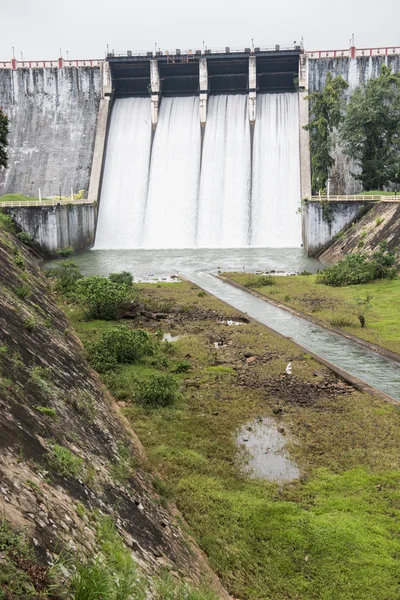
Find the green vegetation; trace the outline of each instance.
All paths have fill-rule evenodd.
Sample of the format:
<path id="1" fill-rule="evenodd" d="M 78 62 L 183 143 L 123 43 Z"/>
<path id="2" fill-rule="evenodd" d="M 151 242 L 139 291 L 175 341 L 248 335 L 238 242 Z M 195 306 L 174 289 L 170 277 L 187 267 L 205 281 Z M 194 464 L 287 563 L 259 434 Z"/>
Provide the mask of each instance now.
<path id="1" fill-rule="evenodd" d="M 12 218 L 8 215 L 4 213 L 0 209 L 0 228 L 1 228 L 8 232 L 13 233 L 15 232 L 15 224 Z"/>
<path id="2" fill-rule="evenodd" d="M 16 288 L 15 292 L 18 297 L 23 300 L 29 297 L 31 292 L 30 291 L 29 287 L 25 285 L 21 285 Z"/>
<path id="3" fill-rule="evenodd" d="M 354 176 L 362 182 L 364 189 L 369 190 L 374 189 L 381 190 L 392 182 L 400 182 L 400 73 L 393 73 L 390 67 L 382 65 L 380 75 L 376 78 L 372 78 L 354 91 L 348 104 L 342 130 L 342 136 L 345 143 L 346 152 L 355 160 L 361 171 L 359 175 Z"/>
<path id="4" fill-rule="evenodd" d="M 132 287 L 133 281 L 133 277 L 131 273 L 126 271 L 122 271 L 124 272 L 116 273 L 111 273 L 109 276 L 109 280 L 116 284 L 122 285 L 126 285 L 128 287 Z"/>
<path id="5" fill-rule="evenodd" d="M 34 317 L 31 316 L 24 320 L 24 327 L 27 331 L 31 333 L 35 330 L 37 323 Z"/>
<path id="6" fill-rule="evenodd" d="M 30 234 L 23 231 L 23 232 L 18 233 L 17 236 L 20 241 L 26 245 L 32 245 L 33 241 L 34 241 L 32 236 Z"/>
<path id="7" fill-rule="evenodd" d="M 118 452 L 118 459 L 116 464 L 111 465 L 110 470 L 111 475 L 113 478 L 121 483 L 125 483 L 133 476 L 135 468 L 137 467 L 137 461 L 133 457 L 131 448 L 119 443 L 117 448 Z"/>
<path id="8" fill-rule="evenodd" d="M 78 298 L 87 309 L 88 313 L 88 318 L 111 320 L 117 318 L 119 311 L 128 298 L 128 294 L 126 286 L 117 284 L 103 277 L 97 276 L 92 276 L 77 280 L 76 293 Z"/>
<path id="9" fill-rule="evenodd" d="M 8 161 L 7 153 L 6 149 L 8 145 L 9 124 L 8 117 L 4 113 L 0 106 L 0 169 L 7 167 Z"/>
<path id="10" fill-rule="evenodd" d="M 379 249 L 370 255 L 363 253 L 350 253 L 337 263 L 317 274 L 316 282 L 319 283 L 336 287 L 342 286 L 362 284 L 379 279 L 393 279 L 397 277 L 396 260 L 396 252 L 387 252 L 387 243 L 382 242 Z"/>
<path id="11" fill-rule="evenodd" d="M 398 310 L 397 303 L 392 299 L 400 297 L 400 279 L 380 279 L 364 284 L 336 287 L 329 286 L 316 283 L 316 275 L 300 275 L 288 277 L 276 275 L 274 288 L 266 287 L 259 290 L 264 295 L 309 315 L 321 323 L 335 327 L 343 327 L 349 333 L 400 354 L 400 344 Z M 368 322 L 367 327 L 361 329 L 358 323 L 358 308 L 355 303 L 355 297 L 367 297 L 373 297 L 371 308 L 368 312 Z M 245 273 L 226 273 L 225 276 L 229 277 L 243 285 L 247 277 Z"/>
<path id="12" fill-rule="evenodd" d="M 334 160 L 331 155 L 334 145 L 333 134 L 343 119 L 344 105 L 343 95 L 348 86 L 344 79 L 340 76 L 333 77 L 329 71 L 326 78 L 326 83 L 322 91 L 310 93 L 307 98 L 310 102 L 310 122 L 303 128 L 310 131 L 310 146 L 312 166 L 312 188 L 314 193 L 325 190 L 326 182 L 328 178 L 329 170 L 334 165 Z"/>
<path id="13" fill-rule="evenodd" d="M 171 345 L 161 341 L 153 354 L 131 364 L 120 363 L 117 370 L 107 372 L 103 379 L 117 399 L 126 401 L 125 412 L 146 448 L 150 464 L 163 479 L 152 478 L 162 505 L 170 498 L 178 505 L 195 539 L 206 553 L 213 567 L 233 596 L 246 600 L 305 598 L 309 600 L 385 600 L 398 594 L 397 557 L 400 550 L 400 540 L 397 535 L 400 435 L 400 413 L 395 407 L 358 392 L 331 394 L 324 386 L 330 372 L 308 356 L 295 350 L 289 341 L 274 336 L 266 329 L 252 322 L 236 327 L 221 323 L 221 316 L 234 319 L 235 313 L 211 296 L 197 297 L 198 289 L 184 282 L 178 284 L 138 285 L 138 301 L 154 306 L 174 305 L 177 316 L 173 333 L 181 337 Z M 287 448 L 301 470 L 301 479 L 290 483 L 278 483 L 245 477 L 240 471 L 235 434 L 238 427 L 261 416 L 273 417 L 288 434 Z M 321 290 L 338 299 L 338 308 L 344 305 L 341 295 L 350 289 L 316 285 L 314 276 L 301 277 L 273 277 L 275 284 L 258 288 L 260 292 L 299 301 L 296 285 L 313 289 L 308 297 L 314 302 Z M 139 402 L 137 381 L 146 381 L 149 388 L 156 376 L 164 395 L 165 381 L 178 364 L 186 361 L 191 365 L 190 373 L 175 373 L 177 396 L 172 403 L 151 410 L 153 405 Z M 106 331 L 116 326 L 112 321 L 80 321 L 78 311 L 66 307 L 84 344 L 98 342 Z M 183 585 L 168 590 L 169 581 L 158 584 L 159 599 L 208 599 L 207 592 L 190 591 Z M 353 296 L 361 297 L 370 286 L 395 286 L 400 280 L 381 280 L 350 290 L 349 309 L 354 320 L 358 309 Z M 368 325 L 366 332 L 372 327 L 376 299 L 393 297 L 393 287 L 390 294 L 375 292 Z M 195 320 L 195 308 L 217 312 L 215 320 Z M 293 367 L 293 386 L 283 372 L 290 360 Z M 243 358 L 248 349 L 257 359 L 248 365 Z M 214 340 L 224 340 L 224 346 L 216 352 Z M 250 275 L 240 274 L 242 284 Z M 390 306 L 397 319 L 397 313 L 390 299 Z M 335 316 L 329 305 L 329 319 Z"/>
<path id="14" fill-rule="evenodd" d="M 60 475 L 64 477 L 78 477 L 83 471 L 83 460 L 64 446 L 55 443 L 49 446 L 47 454 L 47 461 L 50 467 Z"/>
<path id="15" fill-rule="evenodd" d="M 244 284 L 246 288 L 261 288 L 259 287 L 269 286 L 274 284 L 274 280 L 272 276 L 268 275 L 251 275 L 249 276 L 248 276 Z"/>
<path id="16" fill-rule="evenodd" d="M 67 258 L 73 254 L 74 254 L 75 250 L 70 246 L 67 247 L 58 249 L 57 252 L 58 255 L 62 258 Z"/>
<path id="17" fill-rule="evenodd" d="M 53 408 L 47 407 L 45 406 L 35 405 L 34 408 L 36 411 L 48 416 L 49 416 L 52 418 L 56 418 L 57 414 L 56 410 Z"/>
<path id="18" fill-rule="evenodd" d="M 114 368 L 119 363 L 131 363 L 138 362 L 142 357 L 152 355 L 154 351 L 155 339 L 143 330 L 133 330 L 123 325 L 119 325 L 106 330 L 99 341 L 88 345 L 88 352 L 91 365 L 100 372 L 105 372 Z"/>
<path id="19" fill-rule="evenodd" d="M 174 404 L 179 397 L 179 380 L 170 374 L 156 373 L 145 379 L 138 379 L 135 383 L 134 391 L 135 395 L 135 400 L 142 405 L 155 407 L 158 406 L 169 406 Z"/>
<path id="20" fill-rule="evenodd" d="M 5 194 L 7 195 L 0 196 L 0 203 L 5 202 L 24 202 L 35 201 L 39 202 L 39 198 L 35 197 L 26 196 L 21 194 Z M 45 198 L 41 199 L 45 201 Z"/>
<path id="21" fill-rule="evenodd" d="M 46 277 L 51 278 L 56 280 L 55 286 L 55 290 L 63 294 L 67 294 L 74 293 L 77 281 L 83 277 L 78 266 L 73 261 L 65 261 L 51 268 L 46 269 L 45 272 Z"/>

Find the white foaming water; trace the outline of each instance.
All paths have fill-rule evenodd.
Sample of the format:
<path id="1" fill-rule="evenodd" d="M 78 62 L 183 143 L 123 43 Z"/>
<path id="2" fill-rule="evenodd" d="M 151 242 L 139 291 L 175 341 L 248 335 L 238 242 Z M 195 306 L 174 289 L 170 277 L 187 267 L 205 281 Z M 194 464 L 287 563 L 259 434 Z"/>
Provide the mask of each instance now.
<path id="1" fill-rule="evenodd" d="M 150 99 L 145 98 L 116 99 L 112 112 L 101 195 L 100 207 L 95 244 L 95 249 L 126 249 L 140 246 L 145 214 L 152 131 L 151 124 Z"/>
<path id="2" fill-rule="evenodd" d="M 255 127 L 253 145 L 253 169 L 251 215 L 251 238 L 250 245 L 261 247 L 299 247 L 301 243 L 301 216 L 298 211 L 301 205 L 300 179 L 299 132 L 298 97 L 297 93 L 286 93 L 282 94 L 261 94 L 257 96 L 257 117 Z"/>
<path id="3" fill-rule="evenodd" d="M 199 101 L 197 97 L 162 98 L 158 123 L 153 144 L 145 222 L 143 248 L 183 248 L 195 246 L 196 221 L 200 167 L 200 157 L 201 139 L 199 117 Z"/>
<path id="4" fill-rule="evenodd" d="M 288 248 L 301 247 L 301 219 L 297 211 L 300 205 L 300 176 L 298 94 L 258 94 L 257 101 L 257 118 L 254 130 L 253 152 L 251 148 L 251 130 L 247 110 L 247 95 L 210 96 L 201 157 L 201 132 L 198 97 L 162 98 L 156 132 L 151 146 L 150 99 L 133 98 L 117 100 L 113 108 L 102 190 L 95 249 L 168 248 L 228 248 L 252 246 Z"/>
<path id="5" fill-rule="evenodd" d="M 251 175 L 250 123 L 248 116 L 248 95 L 221 95 L 209 97 L 207 120 L 204 137 L 200 185 L 197 237 L 197 246 L 202 247 L 241 247 L 249 245 L 250 189 Z"/>

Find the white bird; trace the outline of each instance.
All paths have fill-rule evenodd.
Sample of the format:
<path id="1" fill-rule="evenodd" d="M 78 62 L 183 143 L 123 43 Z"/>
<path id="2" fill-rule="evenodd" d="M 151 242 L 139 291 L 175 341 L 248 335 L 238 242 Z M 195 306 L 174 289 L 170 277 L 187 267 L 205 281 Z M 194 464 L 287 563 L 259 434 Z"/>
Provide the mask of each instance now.
<path id="1" fill-rule="evenodd" d="M 291 375 L 292 373 L 292 363 L 290 362 L 289 361 L 288 365 L 287 365 L 285 370 L 286 374 Z"/>

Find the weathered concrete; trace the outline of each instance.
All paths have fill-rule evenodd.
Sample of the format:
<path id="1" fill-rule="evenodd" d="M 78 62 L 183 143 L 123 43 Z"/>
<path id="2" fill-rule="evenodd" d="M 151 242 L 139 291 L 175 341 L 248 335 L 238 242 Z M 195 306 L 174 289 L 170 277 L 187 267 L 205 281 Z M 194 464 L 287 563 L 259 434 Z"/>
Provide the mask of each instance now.
<path id="1" fill-rule="evenodd" d="M 58 249 L 70 247 L 77 251 L 91 248 L 94 244 L 97 209 L 97 204 L 83 204 L 71 206 L 3 208 L 4 212 L 10 215 L 22 230 L 30 234 L 38 245 L 47 253 L 51 255 L 56 255 Z"/>
<path id="2" fill-rule="evenodd" d="M 60 194 L 69 195 L 72 187 L 75 193 L 81 189 L 88 190 L 91 170 L 98 112 L 101 95 L 100 67 L 69 67 L 67 68 L 20 68 L 16 70 L 0 68 L 0 104 L 10 119 L 9 154 L 9 168 L 0 173 L 0 195 L 8 193 L 19 193 L 31 196 L 37 196 L 39 187 L 43 196 L 54 196 Z"/>
<path id="3" fill-rule="evenodd" d="M 319 91 L 325 86 L 327 73 L 330 72 L 333 76 L 340 75 L 350 85 L 345 94 L 347 100 L 355 88 L 365 83 L 370 79 L 378 77 L 383 64 L 390 66 L 394 72 L 400 72 L 400 54 L 395 54 L 387 56 L 383 53 L 378 56 L 359 56 L 352 58 L 348 56 L 331 58 L 308 59 L 308 88 L 310 92 Z M 343 149 L 338 142 L 333 155 L 335 163 L 331 170 L 330 176 L 331 182 L 330 188 L 332 194 L 354 194 L 362 191 L 362 184 L 352 176 L 360 172 L 355 162 L 344 154 Z"/>
<path id="4" fill-rule="evenodd" d="M 311 195 L 311 164 L 309 138 L 309 131 L 303 128 L 309 124 L 309 101 L 306 99 L 308 94 L 307 88 L 308 78 L 308 61 L 306 55 L 301 55 L 299 62 L 299 138 L 300 162 L 301 196 L 303 200 Z"/>
<path id="5" fill-rule="evenodd" d="M 97 126 L 95 141 L 92 164 L 88 197 L 89 200 L 96 201 L 100 198 L 100 192 L 102 173 L 104 161 L 104 156 L 106 144 L 108 127 L 108 123 L 110 111 L 110 97 L 106 95 L 100 102 L 98 115 Z"/>
<path id="6" fill-rule="evenodd" d="M 157 125 L 158 121 L 159 102 L 160 94 L 160 80 L 157 60 L 150 60 L 150 74 L 151 96 L 151 117 L 153 129 L 155 129 Z"/>
<path id="7" fill-rule="evenodd" d="M 302 207 L 303 245 L 309 256 L 317 256 L 337 234 L 350 224 L 355 219 L 359 218 L 362 213 L 373 206 L 373 202 L 365 201 L 353 201 L 349 202 L 343 201 L 331 201 L 328 203 L 313 201 L 304 201 Z"/>
<path id="8" fill-rule="evenodd" d="M 320 260 L 325 264 L 332 264 L 340 260 L 346 255 L 352 252 L 360 251 L 359 243 L 362 242 L 362 251 L 369 253 L 376 250 L 381 242 L 386 241 L 388 249 L 391 251 L 400 245 L 400 203 L 386 202 L 382 201 L 373 206 L 372 209 L 352 227 L 344 232 L 343 236 L 335 242 L 320 256 Z"/>
<path id="9" fill-rule="evenodd" d="M 254 124 L 256 119 L 256 89 L 257 85 L 256 76 L 256 56 L 249 56 L 249 87 L 248 106 L 248 110 L 250 123 Z"/>
<path id="10" fill-rule="evenodd" d="M 199 111 L 200 121 L 201 125 L 205 125 L 207 117 L 207 111 L 208 89 L 208 74 L 207 61 L 205 58 L 201 58 L 199 62 L 199 84 L 200 90 L 199 107 Z"/>

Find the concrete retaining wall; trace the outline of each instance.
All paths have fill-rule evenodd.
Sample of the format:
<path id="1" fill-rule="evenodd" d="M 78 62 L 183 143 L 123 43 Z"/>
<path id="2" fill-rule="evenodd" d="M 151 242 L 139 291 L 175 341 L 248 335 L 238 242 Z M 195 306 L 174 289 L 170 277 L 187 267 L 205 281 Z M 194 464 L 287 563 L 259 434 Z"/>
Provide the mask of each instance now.
<path id="1" fill-rule="evenodd" d="M 322 202 L 310 201 L 305 201 L 302 206 L 303 245 L 309 256 L 316 256 L 331 242 L 335 235 L 345 228 L 367 210 L 375 204 L 373 202 L 363 201 L 330 201 L 327 210 Z"/>
<path id="2" fill-rule="evenodd" d="M 0 67 L 0 104 L 10 120 L 9 152 L 9 168 L 0 172 L 0 195 L 8 193 L 19 193 L 31 196 L 37 196 L 39 187 L 43 197 L 60 195 L 60 186 L 62 195 L 69 195 L 72 187 L 75 193 L 81 189 L 88 191 L 92 162 L 99 106 L 101 95 L 101 68 L 89 67 L 43 68 L 19 68 L 15 70 Z"/>
<path id="3" fill-rule="evenodd" d="M 88 249 L 94 245 L 97 211 L 97 204 L 86 204 L 84 205 L 40 207 L 23 207 L 3 208 L 4 212 L 10 215 L 22 230 L 30 234 L 38 245 L 48 254 L 55 255 L 58 249 L 70 246 L 76 251 Z"/>

